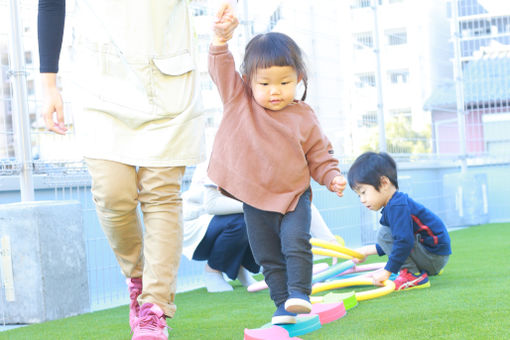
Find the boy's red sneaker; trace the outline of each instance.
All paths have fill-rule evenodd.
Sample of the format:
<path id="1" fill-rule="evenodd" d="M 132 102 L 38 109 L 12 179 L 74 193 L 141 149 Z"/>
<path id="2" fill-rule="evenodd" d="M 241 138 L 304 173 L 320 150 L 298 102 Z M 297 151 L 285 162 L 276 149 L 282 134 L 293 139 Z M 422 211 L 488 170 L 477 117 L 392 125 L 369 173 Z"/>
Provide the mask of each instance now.
<path id="1" fill-rule="evenodd" d="M 395 285 L 395 290 L 407 290 L 421 288 L 425 288 L 430 287 L 430 282 L 428 276 L 426 272 L 420 273 L 419 275 L 415 275 L 404 268 L 400 272 L 398 276 L 394 281 Z"/>

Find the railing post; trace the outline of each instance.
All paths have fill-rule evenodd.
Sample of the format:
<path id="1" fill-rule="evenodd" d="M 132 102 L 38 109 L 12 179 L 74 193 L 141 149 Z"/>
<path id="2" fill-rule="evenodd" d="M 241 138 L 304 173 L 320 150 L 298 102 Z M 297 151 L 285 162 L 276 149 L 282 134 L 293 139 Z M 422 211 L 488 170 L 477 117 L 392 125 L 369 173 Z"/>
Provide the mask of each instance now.
<path id="1" fill-rule="evenodd" d="M 380 41 L 379 34 L 378 11 L 378 7 L 377 0 L 372 0 L 372 4 L 374 28 L 374 51 L 376 59 L 376 78 L 377 100 L 377 118 L 379 134 L 379 152 L 386 152 L 387 150 L 385 130 L 384 113 L 384 109 L 383 94 L 382 89 L 383 85 L 381 71 L 381 58 Z"/>
<path id="2" fill-rule="evenodd" d="M 22 41 L 19 12 L 19 1 L 15 0 L 10 0 L 9 3 L 11 28 L 9 32 L 10 44 L 9 43 L 10 66 L 9 75 L 12 86 L 12 107 L 13 127 L 16 159 L 21 166 L 20 177 L 20 189 L 22 201 L 34 201 L 33 164 L 31 149 L 31 140 L 27 98 L 26 75 L 24 52 Z"/>
<path id="3" fill-rule="evenodd" d="M 459 8 L 459 0 L 454 0 L 452 3 L 452 8 L 451 31 L 452 32 L 454 49 L 453 69 L 456 88 L 456 99 L 457 119 L 459 138 L 459 151 L 461 163 L 461 172 L 465 173 L 467 169 L 467 154 L 466 145 L 465 122 L 465 105 L 462 62 L 462 58 L 460 44 L 460 34 L 458 14 Z"/>

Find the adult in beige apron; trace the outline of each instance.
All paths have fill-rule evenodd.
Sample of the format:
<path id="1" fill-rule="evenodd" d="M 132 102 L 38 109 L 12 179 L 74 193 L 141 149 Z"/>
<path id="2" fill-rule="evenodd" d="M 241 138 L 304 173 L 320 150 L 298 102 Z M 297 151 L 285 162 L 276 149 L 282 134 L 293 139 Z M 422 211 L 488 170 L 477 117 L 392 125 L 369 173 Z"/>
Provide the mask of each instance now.
<path id="1" fill-rule="evenodd" d="M 181 181 L 186 166 L 196 164 L 204 160 L 203 120 L 199 103 L 199 74 L 196 68 L 195 36 L 186 0 L 77 0 L 75 9 L 68 16 L 66 25 L 73 20 L 73 58 L 75 71 L 71 78 L 74 86 L 73 97 L 73 115 L 75 132 L 92 177 L 92 192 L 101 225 L 116 256 L 122 272 L 127 277 L 132 296 L 131 312 L 136 299 L 141 307 L 145 304 L 158 306 L 165 316 L 172 317 L 175 312 L 176 277 L 182 250 Z M 146 232 L 142 232 L 142 221 L 136 212 L 139 202 Z M 136 325 L 132 319 L 131 327 Z"/>

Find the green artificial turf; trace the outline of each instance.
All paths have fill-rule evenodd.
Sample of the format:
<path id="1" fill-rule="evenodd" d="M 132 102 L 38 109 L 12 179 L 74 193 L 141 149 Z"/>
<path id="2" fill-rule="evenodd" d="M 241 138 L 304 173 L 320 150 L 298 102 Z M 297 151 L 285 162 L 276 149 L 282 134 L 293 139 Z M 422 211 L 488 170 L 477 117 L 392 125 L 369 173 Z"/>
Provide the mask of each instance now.
<path id="1" fill-rule="evenodd" d="M 313 339 L 409 339 L 413 338 L 454 339 L 510 339 L 510 223 L 475 226 L 451 232 L 453 253 L 443 275 L 430 278 L 431 288 L 392 293 L 386 296 L 361 302 L 354 308 L 350 309 L 344 317 L 326 325 L 314 332 L 299 337 L 304 340 Z M 243 328 L 257 328 L 269 322 L 274 309 L 267 290 L 249 294 L 236 280 L 233 292 L 209 294 L 203 289 L 177 294 L 176 301 L 178 308 L 175 318 L 167 322 L 172 328 L 169 339 L 195 340 L 200 339 L 243 339 Z M 131 339 L 128 321 L 128 306 L 112 309 L 20 328 L 0 333 L 0 339 Z M 377 262 L 382 259 L 373 256 L 372 262 Z"/>

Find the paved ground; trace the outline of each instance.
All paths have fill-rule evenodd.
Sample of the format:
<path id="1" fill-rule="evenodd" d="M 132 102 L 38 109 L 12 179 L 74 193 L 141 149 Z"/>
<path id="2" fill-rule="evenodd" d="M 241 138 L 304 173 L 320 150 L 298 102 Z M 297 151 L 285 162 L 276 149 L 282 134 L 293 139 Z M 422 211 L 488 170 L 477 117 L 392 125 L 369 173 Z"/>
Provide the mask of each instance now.
<path id="1" fill-rule="evenodd" d="M 26 326 L 24 325 L 5 325 L 2 323 L 0 323 L 0 332 L 5 331 L 16 328 Z"/>

